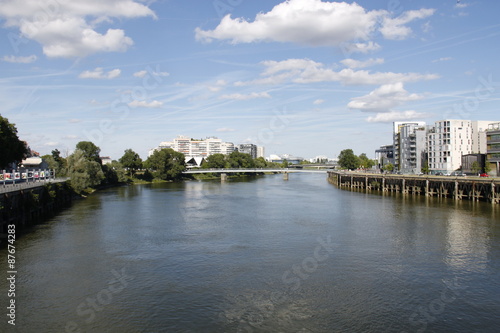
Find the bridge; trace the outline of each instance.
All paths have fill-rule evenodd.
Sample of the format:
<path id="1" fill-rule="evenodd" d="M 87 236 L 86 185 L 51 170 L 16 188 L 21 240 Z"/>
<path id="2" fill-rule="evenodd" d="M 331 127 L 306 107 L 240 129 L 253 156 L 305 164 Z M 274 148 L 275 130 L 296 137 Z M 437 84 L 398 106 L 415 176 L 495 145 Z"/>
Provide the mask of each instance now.
<path id="1" fill-rule="evenodd" d="M 319 173 L 326 174 L 328 170 L 324 169 L 315 170 L 311 169 L 282 168 L 228 168 L 226 169 L 190 169 L 183 172 L 183 174 L 194 174 L 213 173 L 217 173 L 221 174 L 221 181 L 227 180 L 227 174 L 230 173 L 283 173 L 283 180 L 288 180 L 289 173 Z"/>

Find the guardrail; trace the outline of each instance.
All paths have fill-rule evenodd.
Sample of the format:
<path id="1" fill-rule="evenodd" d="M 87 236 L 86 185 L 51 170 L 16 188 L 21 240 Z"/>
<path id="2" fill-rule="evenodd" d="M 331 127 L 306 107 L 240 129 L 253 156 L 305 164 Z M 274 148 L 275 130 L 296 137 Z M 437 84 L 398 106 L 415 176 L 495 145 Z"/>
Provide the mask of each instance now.
<path id="1" fill-rule="evenodd" d="M 66 182 L 70 178 L 57 178 L 55 179 L 43 179 L 31 181 L 27 181 L 21 182 L 20 181 L 14 182 L 6 182 L 0 183 L 0 194 L 12 192 L 27 189 L 43 186 L 47 184 L 54 183 Z"/>

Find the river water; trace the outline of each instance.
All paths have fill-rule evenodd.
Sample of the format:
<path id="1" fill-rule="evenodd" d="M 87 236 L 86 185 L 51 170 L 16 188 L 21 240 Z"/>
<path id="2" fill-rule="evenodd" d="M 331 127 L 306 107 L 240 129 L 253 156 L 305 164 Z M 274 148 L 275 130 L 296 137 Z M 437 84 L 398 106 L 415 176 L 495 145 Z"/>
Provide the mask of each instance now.
<path id="1" fill-rule="evenodd" d="M 457 202 L 448 199 L 372 194 L 340 190 L 326 181 L 326 174 L 292 174 L 287 182 L 279 174 L 226 182 L 206 181 L 129 186 L 105 190 L 79 201 L 59 215 L 16 241 L 16 327 L 9 325 L 4 313 L 0 328 L 4 332 L 499 332 L 500 323 L 500 209 L 487 203 Z M 8 283 L 4 278 L 0 283 L 3 310 L 6 314 Z M 7 257 L 6 249 L 1 249 L 2 259 Z"/>

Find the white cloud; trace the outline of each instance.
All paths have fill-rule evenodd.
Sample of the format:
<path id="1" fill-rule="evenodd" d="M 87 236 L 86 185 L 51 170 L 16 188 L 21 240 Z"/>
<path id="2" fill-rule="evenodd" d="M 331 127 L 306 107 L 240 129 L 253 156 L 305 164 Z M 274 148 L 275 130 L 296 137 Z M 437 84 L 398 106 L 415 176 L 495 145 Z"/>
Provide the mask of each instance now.
<path id="1" fill-rule="evenodd" d="M 160 72 L 152 71 L 143 70 L 133 73 L 133 76 L 136 77 L 143 78 L 148 74 L 155 76 L 165 77 L 171 75 L 167 72 Z"/>
<path id="2" fill-rule="evenodd" d="M 351 102 L 348 103 L 348 107 L 352 109 L 358 109 L 364 111 L 387 111 L 406 102 L 418 100 L 424 97 L 417 94 L 411 94 L 403 88 L 403 83 L 399 82 L 398 83 L 383 85 L 364 96 L 353 98 Z"/>
<path id="3" fill-rule="evenodd" d="M 232 44 L 258 42 L 291 42 L 315 46 L 338 46 L 343 43 L 356 41 L 360 51 L 364 48 L 373 48 L 376 44 L 365 44 L 378 29 L 384 37 L 392 39 L 402 39 L 410 35 L 411 29 L 404 25 L 414 20 L 428 17 L 434 13 L 434 9 L 425 9 L 408 11 L 395 18 L 391 18 L 391 13 L 385 10 L 366 10 L 356 3 L 336 2 L 324 2 L 320 0 L 287 0 L 277 5 L 269 12 L 257 14 L 254 20 L 250 22 L 243 18 L 231 18 L 230 14 L 226 15 L 214 30 L 195 29 L 196 40 L 210 42 L 215 39 L 220 40 L 229 40 Z"/>
<path id="4" fill-rule="evenodd" d="M 82 57 L 101 52 L 111 52 L 124 51 L 133 44 L 133 40 L 126 36 L 124 31 L 120 29 L 108 29 L 105 33 L 96 32 L 96 25 L 102 22 L 112 23 L 114 18 L 156 17 L 153 11 L 143 4 L 132 0 L 90 0 L 82 1 L 64 0 L 40 2 L 39 0 L 12 0 L 3 2 L 0 8 L 0 17 L 4 18 L 6 26 L 19 28 L 24 37 L 36 41 L 42 45 L 44 54 L 50 57 Z"/>
<path id="5" fill-rule="evenodd" d="M 221 99 L 240 100 L 247 100 L 261 98 L 271 98 L 271 96 L 266 92 L 258 93 L 254 92 L 250 94 L 241 94 L 237 93 L 228 95 L 223 95 L 219 98 Z"/>
<path id="6" fill-rule="evenodd" d="M 215 82 L 215 84 L 208 86 L 208 89 L 212 92 L 217 92 L 223 89 L 223 87 L 227 85 L 227 82 L 225 80 L 221 79 Z"/>
<path id="7" fill-rule="evenodd" d="M 82 72 L 79 76 L 79 78 L 88 79 L 113 79 L 119 77 L 121 73 L 121 69 L 114 69 L 106 73 L 102 70 L 104 69 L 99 67 L 100 68 L 97 68 L 92 71 L 87 71 L 89 70 Z"/>
<path id="8" fill-rule="evenodd" d="M 163 106 L 163 102 L 162 102 L 155 100 L 154 100 L 150 102 L 135 100 L 127 104 L 129 105 L 129 106 L 134 108 L 138 107 L 149 108 L 159 108 Z"/>
<path id="9" fill-rule="evenodd" d="M 431 115 L 424 113 L 422 113 L 411 110 L 412 111 L 394 111 L 382 113 L 378 113 L 374 116 L 371 116 L 366 119 L 366 121 L 371 122 L 377 122 L 390 123 L 396 121 L 405 121 L 421 119 L 429 117 Z"/>
<path id="10" fill-rule="evenodd" d="M 447 61 L 454 59 L 451 57 L 441 57 L 443 58 L 436 59 L 432 61 L 433 63 Z"/>
<path id="11" fill-rule="evenodd" d="M 365 70 L 355 71 L 349 68 L 336 72 L 332 67 L 328 67 L 323 64 L 307 59 L 289 59 L 282 61 L 265 61 L 260 63 L 266 67 L 262 74 L 263 78 L 253 80 L 244 82 L 236 82 L 235 86 L 273 84 L 279 84 L 288 81 L 299 83 L 332 82 L 340 82 L 345 85 L 380 85 L 399 82 L 412 82 L 435 79 L 440 76 L 433 74 L 405 73 L 381 72 L 372 72 Z"/>
<path id="12" fill-rule="evenodd" d="M 352 59 L 345 59 L 340 62 L 347 67 L 352 68 L 363 68 L 368 67 L 379 64 L 383 64 L 384 63 L 384 59 L 380 58 L 375 59 L 371 58 L 365 61 L 360 61 Z"/>
<path id="13" fill-rule="evenodd" d="M 404 26 L 414 20 L 418 19 L 422 19 L 430 16 L 434 14 L 435 10 L 433 9 L 421 9 L 419 10 L 413 10 L 405 12 L 396 18 L 384 17 L 382 25 L 380 31 L 385 38 L 398 40 L 407 38 L 412 32 L 411 28 Z"/>
<path id="14" fill-rule="evenodd" d="M 233 132 L 236 130 L 232 128 L 228 128 L 224 127 L 225 128 L 220 128 L 216 129 L 216 132 Z"/>
<path id="15" fill-rule="evenodd" d="M 370 41 L 366 43 L 342 43 L 340 46 L 341 49 L 346 55 L 354 53 L 361 53 L 365 54 L 370 52 L 374 52 L 380 49 L 381 47 L 380 45 L 372 41 Z"/>
<path id="16" fill-rule="evenodd" d="M 455 5 L 455 8 L 460 9 L 461 9 L 465 8 L 469 6 L 469 4 L 457 2 Z"/>
<path id="17" fill-rule="evenodd" d="M 370 34 L 374 30 L 377 23 L 377 18 L 381 15 L 381 11 L 372 11 L 368 12 L 362 7 L 355 3 L 351 4 L 330 2 L 323 2 L 319 0 L 290 0 L 277 5 L 270 12 L 257 14 L 253 22 L 248 22 L 241 18 L 232 19 L 229 15 L 225 16 L 214 30 L 204 31 L 197 27 L 196 32 L 197 40 L 209 42 L 215 39 L 227 39 L 234 43 L 244 43 L 265 41 L 292 42 L 316 46 L 323 45 L 337 45 L 342 42 L 356 39 L 367 40 Z"/>
<path id="18" fill-rule="evenodd" d="M 136 72 L 132 75 L 135 77 L 143 78 L 148 72 L 145 70 L 143 70 L 141 71 Z"/>
<path id="19" fill-rule="evenodd" d="M 37 60 L 37 56 L 36 55 L 24 56 L 15 56 L 11 55 L 9 56 L 4 56 L 2 59 L 3 61 L 13 63 L 31 63 Z"/>
<path id="20" fill-rule="evenodd" d="M 315 105 L 319 105 L 324 103 L 325 101 L 322 99 L 318 99 L 314 101 L 313 104 Z"/>

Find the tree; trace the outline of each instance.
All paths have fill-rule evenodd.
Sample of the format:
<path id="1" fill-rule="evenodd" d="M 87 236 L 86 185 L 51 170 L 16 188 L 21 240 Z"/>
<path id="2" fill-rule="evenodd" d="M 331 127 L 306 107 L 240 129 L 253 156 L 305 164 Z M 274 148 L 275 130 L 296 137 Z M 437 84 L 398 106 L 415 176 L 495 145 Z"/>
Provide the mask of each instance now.
<path id="1" fill-rule="evenodd" d="M 383 169 L 386 171 L 391 172 L 394 170 L 394 165 L 391 163 L 389 163 L 385 165 Z"/>
<path id="2" fill-rule="evenodd" d="M 342 169 L 350 169 L 348 170 L 356 169 L 359 165 L 359 158 L 355 155 L 354 154 L 352 149 L 346 149 L 342 150 L 338 157 L 339 159 L 338 163 Z"/>
<path id="3" fill-rule="evenodd" d="M 14 124 L 9 123 L 7 118 L 5 118 L 0 115 L 0 168 L 6 168 L 11 163 L 19 163 L 27 156 L 28 152 L 28 148 L 25 142 L 20 140 L 17 134 L 17 130 Z"/>
<path id="4" fill-rule="evenodd" d="M 146 168 L 151 169 L 154 177 L 159 179 L 166 180 L 177 180 L 182 177 L 182 173 L 185 169 L 185 157 L 183 153 L 177 152 L 170 148 L 169 148 L 156 151 L 146 160 L 145 164 Z"/>
<path id="5" fill-rule="evenodd" d="M 81 193 L 87 188 L 96 186 L 101 184 L 105 177 L 100 164 L 95 161 L 88 160 L 84 152 L 78 149 L 73 154 L 68 157 L 67 161 L 68 167 L 68 171 L 67 173 L 70 178 L 70 184 L 77 193 Z"/>
<path id="6" fill-rule="evenodd" d="M 267 161 L 262 157 L 259 157 L 254 160 L 256 169 L 257 168 L 266 168 L 268 165 Z"/>
<path id="7" fill-rule="evenodd" d="M 367 157 L 365 153 L 363 153 L 358 157 L 359 161 L 359 165 L 364 169 L 368 169 L 372 168 L 375 164 L 375 162 Z"/>
<path id="8" fill-rule="evenodd" d="M 131 149 L 128 149 L 124 151 L 124 155 L 119 159 L 119 161 L 124 168 L 128 169 L 129 172 L 132 177 L 135 174 L 137 170 L 141 169 L 143 164 L 142 160 L 138 154 Z"/>
<path id="9" fill-rule="evenodd" d="M 427 161 L 425 161 L 425 162 L 421 169 L 421 172 L 425 174 L 428 174 L 430 170 L 429 165 Z"/>
<path id="10" fill-rule="evenodd" d="M 281 166 L 284 168 L 288 168 L 289 164 L 289 162 L 285 159 L 284 159 Z"/>
<path id="11" fill-rule="evenodd" d="M 95 145 L 95 144 L 89 141 L 81 141 L 76 145 L 76 149 L 80 150 L 83 152 L 83 156 L 88 160 L 98 162 L 96 163 L 102 164 L 102 162 L 100 158 L 100 148 Z"/>
<path id="12" fill-rule="evenodd" d="M 254 161 L 250 154 L 242 153 L 237 151 L 233 151 L 232 153 L 227 156 L 227 160 L 226 167 L 233 168 L 254 168 L 255 166 Z"/>
<path id="13" fill-rule="evenodd" d="M 481 167 L 478 161 L 474 161 L 471 165 L 471 171 L 476 174 L 479 174 L 481 171 Z"/>
<path id="14" fill-rule="evenodd" d="M 202 165 L 202 168 L 209 169 L 209 168 L 213 168 L 217 169 L 224 168 L 226 164 L 226 157 L 225 155 L 220 153 L 216 153 L 209 156 L 205 159 Z"/>

